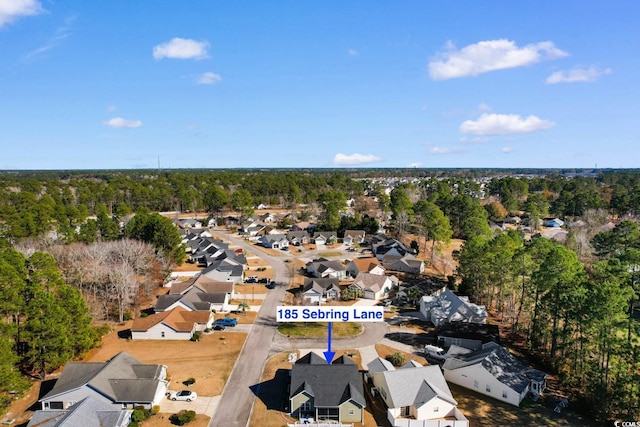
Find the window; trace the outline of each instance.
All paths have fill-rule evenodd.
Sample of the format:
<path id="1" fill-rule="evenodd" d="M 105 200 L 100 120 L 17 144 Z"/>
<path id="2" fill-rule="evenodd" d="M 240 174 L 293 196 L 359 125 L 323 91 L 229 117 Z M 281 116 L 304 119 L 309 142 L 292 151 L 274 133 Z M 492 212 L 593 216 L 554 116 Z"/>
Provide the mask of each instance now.
<path id="1" fill-rule="evenodd" d="M 434 407 L 433 412 L 439 412 L 439 407 L 435 406 L 437 407 Z"/>
<path id="2" fill-rule="evenodd" d="M 491 388 L 489 384 L 487 384 L 486 387 L 486 392 L 491 392 Z"/>
<path id="3" fill-rule="evenodd" d="M 410 406 L 404 406 L 402 407 L 401 408 L 400 414 L 402 417 L 406 417 L 410 416 Z"/>
<path id="4" fill-rule="evenodd" d="M 305 402 L 301 404 L 300 409 L 302 411 L 310 411 L 311 409 L 311 402 L 309 401 L 305 401 Z"/>
<path id="5" fill-rule="evenodd" d="M 508 397 L 507 392 L 506 390 L 503 390 L 502 395 L 502 397 L 506 399 Z"/>
<path id="6" fill-rule="evenodd" d="M 165 336 L 165 332 L 163 331 L 161 331 L 161 337 L 164 338 Z"/>
<path id="7" fill-rule="evenodd" d="M 474 388 L 478 389 L 479 388 L 479 384 L 477 380 L 474 380 Z"/>
<path id="8" fill-rule="evenodd" d="M 355 414 L 355 410 L 353 409 L 349 409 L 348 413 L 349 415 L 353 415 Z"/>

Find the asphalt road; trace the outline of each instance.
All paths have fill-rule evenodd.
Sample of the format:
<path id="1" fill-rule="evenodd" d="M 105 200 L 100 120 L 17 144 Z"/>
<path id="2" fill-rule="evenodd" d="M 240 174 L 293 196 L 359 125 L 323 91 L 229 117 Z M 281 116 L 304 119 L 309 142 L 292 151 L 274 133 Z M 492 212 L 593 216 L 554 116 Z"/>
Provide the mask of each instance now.
<path id="1" fill-rule="evenodd" d="M 282 284 L 269 291 L 260 309 L 242 350 L 224 389 L 216 412 L 210 422 L 209 426 L 247 426 L 255 397 L 251 387 L 257 385 L 260 381 L 264 365 L 270 354 L 271 345 L 276 333 L 275 315 L 277 306 L 283 303 L 289 280 L 289 273 L 285 263 L 281 259 L 261 253 L 261 258 L 265 259 L 274 269 L 276 282 Z M 252 246 L 239 239 L 226 235 L 224 236 L 235 245 L 247 250 L 254 251 Z"/>
<path id="2" fill-rule="evenodd" d="M 216 411 L 208 426 L 243 427 L 248 426 L 250 415 L 256 395 L 259 391 L 259 384 L 265 363 L 270 356 L 278 352 L 293 349 L 311 349 L 324 348 L 327 344 L 326 339 L 298 339 L 285 337 L 276 331 L 275 315 L 277 306 L 283 304 L 289 281 L 289 270 L 283 257 L 276 257 L 261 251 L 260 256 L 270 264 L 275 273 L 274 279 L 278 284 L 275 289 L 269 291 L 266 296 L 232 372 L 224 389 Z M 352 349 L 378 343 L 390 330 L 386 323 L 365 323 L 363 333 L 355 337 L 343 339 L 333 339 L 331 349 Z M 254 246 L 223 232 L 215 231 L 235 245 L 249 251 L 255 252 Z M 287 258 L 295 255 L 287 253 Z"/>

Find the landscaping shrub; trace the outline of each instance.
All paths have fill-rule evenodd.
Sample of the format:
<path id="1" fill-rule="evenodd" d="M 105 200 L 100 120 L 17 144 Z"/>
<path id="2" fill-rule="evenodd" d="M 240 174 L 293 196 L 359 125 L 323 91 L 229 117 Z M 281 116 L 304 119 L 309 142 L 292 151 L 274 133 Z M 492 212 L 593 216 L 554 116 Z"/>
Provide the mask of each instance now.
<path id="1" fill-rule="evenodd" d="M 195 342 L 199 341 L 199 340 L 201 336 L 201 332 L 199 331 L 195 331 L 193 335 L 190 340 Z"/>
<path id="2" fill-rule="evenodd" d="M 196 414 L 195 411 L 189 410 L 182 410 L 177 413 L 170 416 L 170 420 L 172 424 L 181 426 L 186 424 L 194 420 Z"/>
<path id="3" fill-rule="evenodd" d="M 400 352 L 396 352 L 391 355 L 387 356 L 387 360 L 397 367 L 403 365 L 405 361 L 405 355 Z"/>
<path id="4" fill-rule="evenodd" d="M 160 408 L 161 409 L 159 405 L 154 405 L 151 410 L 151 415 L 156 415 L 160 412 Z"/>
<path id="5" fill-rule="evenodd" d="M 195 378 L 191 377 L 181 383 L 186 386 L 190 386 L 192 385 L 196 382 Z"/>

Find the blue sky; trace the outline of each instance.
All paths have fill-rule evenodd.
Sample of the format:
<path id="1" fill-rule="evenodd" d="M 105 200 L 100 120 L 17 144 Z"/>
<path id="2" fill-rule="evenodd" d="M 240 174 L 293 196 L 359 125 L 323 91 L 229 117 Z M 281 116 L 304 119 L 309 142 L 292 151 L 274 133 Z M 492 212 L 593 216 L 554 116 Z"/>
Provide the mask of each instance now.
<path id="1" fill-rule="evenodd" d="M 640 2 L 632 1 L 337 1 L 172 1 L 0 0 L 0 169 L 67 169 L 156 168 L 159 160 L 162 168 L 355 167 L 524 167 L 635 168 L 640 166 L 640 84 Z"/>

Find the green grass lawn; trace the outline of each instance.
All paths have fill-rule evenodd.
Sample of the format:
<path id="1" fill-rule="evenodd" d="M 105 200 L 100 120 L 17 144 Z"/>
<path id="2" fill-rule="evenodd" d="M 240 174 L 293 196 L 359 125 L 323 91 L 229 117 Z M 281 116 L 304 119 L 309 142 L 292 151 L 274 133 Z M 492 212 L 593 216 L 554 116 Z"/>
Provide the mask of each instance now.
<path id="1" fill-rule="evenodd" d="M 325 252 L 320 252 L 318 255 L 321 257 L 327 258 L 330 257 L 337 257 L 343 255 L 340 251 L 323 251 Z"/>
<path id="2" fill-rule="evenodd" d="M 284 323 L 278 326 L 278 331 L 284 335 L 296 337 L 321 338 L 327 337 L 328 326 L 326 322 L 299 322 L 295 323 Z M 332 327 L 332 337 L 339 338 L 349 337 L 357 335 L 362 332 L 362 325 L 354 322 L 333 322 Z"/>

